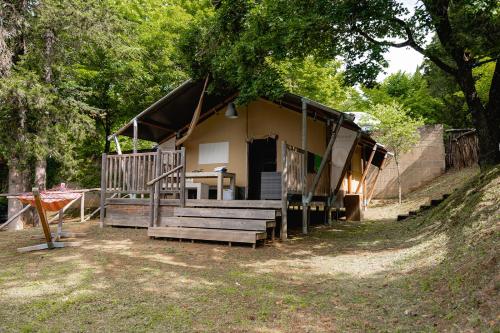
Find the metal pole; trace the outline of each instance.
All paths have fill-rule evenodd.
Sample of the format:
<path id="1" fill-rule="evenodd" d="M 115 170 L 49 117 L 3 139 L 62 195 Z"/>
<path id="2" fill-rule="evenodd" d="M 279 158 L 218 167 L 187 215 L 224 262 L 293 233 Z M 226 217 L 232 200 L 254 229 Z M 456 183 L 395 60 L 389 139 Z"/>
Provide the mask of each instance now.
<path id="1" fill-rule="evenodd" d="M 115 134 L 113 137 L 115 143 L 116 149 L 118 154 L 121 155 L 122 153 L 121 147 L 117 136 Z"/>
<path id="2" fill-rule="evenodd" d="M 302 230 L 304 234 L 308 234 L 308 212 L 309 210 L 307 198 L 307 176 L 308 172 L 307 167 L 308 158 L 307 145 L 307 100 L 303 98 L 302 101 L 302 145 L 303 155 L 302 190 L 302 205 L 303 209 L 302 214 Z"/>
<path id="3" fill-rule="evenodd" d="M 133 153 L 137 153 L 138 139 L 138 123 L 136 118 L 134 118 L 133 121 Z"/>

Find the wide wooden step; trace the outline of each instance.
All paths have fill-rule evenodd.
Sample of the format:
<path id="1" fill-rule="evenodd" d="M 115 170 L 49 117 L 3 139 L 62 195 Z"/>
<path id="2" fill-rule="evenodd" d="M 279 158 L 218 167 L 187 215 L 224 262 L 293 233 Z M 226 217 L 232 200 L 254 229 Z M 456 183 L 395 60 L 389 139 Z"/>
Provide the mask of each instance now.
<path id="1" fill-rule="evenodd" d="M 202 228 L 213 229 L 249 230 L 256 231 L 265 231 L 269 228 L 277 226 L 275 220 L 240 219 L 209 218 L 201 217 L 163 217 L 161 220 L 161 226 L 174 227 Z"/>
<path id="2" fill-rule="evenodd" d="M 216 208 L 191 208 L 187 207 L 183 208 L 179 207 L 174 207 L 174 216 L 193 217 L 227 218 L 246 219 L 251 219 L 274 220 L 276 216 L 276 210 L 254 209 L 240 208 L 236 209 Z"/>
<path id="3" fill-rule="evenodd" d="M 205 240 L 218 241 L 232 242 L 249 243 L 254 244 L 259 240 L 267 239 L 267 232 L 234 230 L 226 230 L 202 228 L 167 227 L 150 227 L 148 230 L 148 236 L 153 237 L 175 238 L 180 239 Z"/>

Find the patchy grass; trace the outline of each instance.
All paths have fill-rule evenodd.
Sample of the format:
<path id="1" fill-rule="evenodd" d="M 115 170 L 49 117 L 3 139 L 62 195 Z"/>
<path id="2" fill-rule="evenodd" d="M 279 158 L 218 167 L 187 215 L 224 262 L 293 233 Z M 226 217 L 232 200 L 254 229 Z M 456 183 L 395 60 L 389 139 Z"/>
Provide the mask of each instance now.
<path id="1" fill-rule="evenodd" d="M 499 331 L 498 297 L 499 273 L 497 255 L 500 214 L 500 170 L 496 169 L 474 178 L 437 208 L 422 216 L 399 223 L 387 220 L 356 223 L 338 223 L 331 227 L 317 227 L 308 237 L 298 236 L 285 243 L 276 242 L 257 249 L 208 243 L 185 243 L 148 239 L 145 230 L 117 228 L 100 229 L 94 224 L 69 224 L 68 229 L 89 232 L 82 247 L 19 254 L 14 251 L 18 247 L 36 244 L 30 237 L 41 232 L 37 230 L 0 234 L 0 332 L 7 332 L 162 331 L 183 332 L 251 332 L 414 331 Z"/>
<path id="2" fill-rule="evenodd" d="M 458 170 L 452 170 L 447 172 L 439 177 L 435 178 L 432 182 L 408 194 L 403 196 L 402 204 L 398 204 L 397 199 L 372 200 L 370 204 L 370 209 L 365 214 L 366 220 L 381 220 L 391 218 L 396 218 L 398 214 L 406 214 L 411 211 L 418 210 L 421 205 L 425 205 L 430 203 L 431 199 L 439 199 L 445 194 L 451 193 L 465 184 L 469 180 L 479 174 L 479 167 L 471 167 Z"/>

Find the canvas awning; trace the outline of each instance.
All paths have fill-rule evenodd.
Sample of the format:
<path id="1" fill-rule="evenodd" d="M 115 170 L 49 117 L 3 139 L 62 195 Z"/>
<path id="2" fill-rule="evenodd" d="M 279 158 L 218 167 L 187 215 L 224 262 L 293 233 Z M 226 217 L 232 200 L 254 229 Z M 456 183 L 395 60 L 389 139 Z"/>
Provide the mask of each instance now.
<path id="1" fill-rule="evenodd" d="M 138 129 L 137 138 L 159 143 L 171 137 L 179 132 L 181 133 L 186 130 L 190 123 L 197 105 L 198 101 L 203 89 L 204 80 L 188 80 L 139 114 L 128 123 L 112 135 L 122 135 L 130 137 L 134 136 L 133 123 L 134 119 L 137 119 Z M 225 107 L 226 105 L 237 97 L 237 91 L 226 90 L 213 93 L 207 94 L 203 103 L 199 122 L 201 122 L 217 111 Z M 308 112 L 317 119 L 325 121 L 329 119 L 336 120 L 343 113 L 311 100 L 308 100 Z M 298 95 L 287 93 L 279 100 L 274 102 L 297 112 L 301 112 L 302 102 L 303 97 Z M 344 120 L 343 126 L 357 131 L 361 129 L 352 120 L 349 115 L 349 118 Z"/>

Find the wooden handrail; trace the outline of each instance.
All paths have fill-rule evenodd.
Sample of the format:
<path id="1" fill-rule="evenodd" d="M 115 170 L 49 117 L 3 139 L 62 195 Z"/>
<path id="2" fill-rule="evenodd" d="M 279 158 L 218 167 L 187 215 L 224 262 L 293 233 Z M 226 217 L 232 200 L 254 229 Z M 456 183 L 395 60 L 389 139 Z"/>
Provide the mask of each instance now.
<path id="1" fill-rule="evenodd" d="M 181 165 L 178 166 L 153 179 L 146 184 L 149 186 L 151 186 L 160 180 L 179 170 L 183 168 L 183 166 Z"/>

